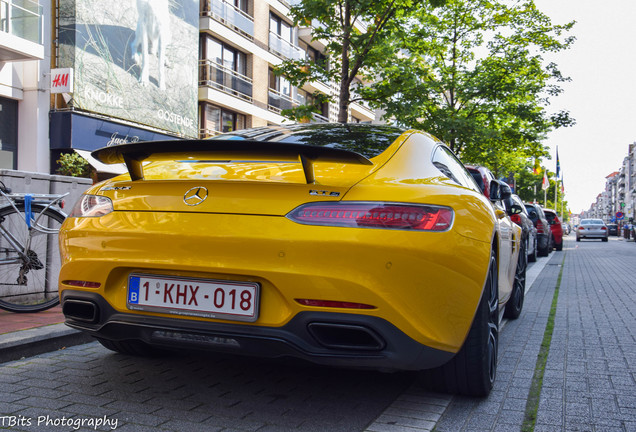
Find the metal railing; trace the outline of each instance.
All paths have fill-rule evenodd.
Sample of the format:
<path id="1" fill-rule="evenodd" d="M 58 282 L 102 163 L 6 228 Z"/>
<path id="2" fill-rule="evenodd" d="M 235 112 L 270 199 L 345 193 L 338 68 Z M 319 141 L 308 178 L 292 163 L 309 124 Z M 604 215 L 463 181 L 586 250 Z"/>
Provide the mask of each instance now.
<path id="1" fill-rule="evenodd" d="M 268 94 L 268 109 L 273 112 L 279 113 L 285 109 L 291 109 L 296 107 L 300 105 L 299 101 L 294 99 L 289 96 L 279 92 L 279 91 L 270 88 Z"/>
<path id="2" fill-rule="evenodd" d="M 0 0 L 0 31 L 2 31 L 38 44 L 43 44 L 43 8 L 38 1 L 28 0 Z"/>
<path id="3" fill-rule="evenodd" d="M 220 134 L 223 132 L 212 129 L 206 128 L 200 128 L 199 131 L 199 139 L 203 139 L 215 136 Z"/>
<path id="4" fill-rule="evenodd" d="M 254 34 L 254 19 L 249 15 L 240 9 L 224 0 L 208 0 L 203 3 L 201 12 L 203 16 L 208 16 L 238 32 L 253 38 Z"/>
<path id="5" fill-rule="evenodd" d="M 269 47 L 272 52 L 286 58 L 294 60 L 300 60 L 306 58 L 306 52 L 299 47 L 294 45 L 287 41 L 283 39 L 277 34 L 270 31 L 269 36 Z"/>
<path id="6" fill-rule="evenodd" d="M 252 101 L 252 94 L 253 82 L 251 78 L 241 74 L 211 60 L 199 60 L 199 85 L 211 87 L 246 100 Z"/>

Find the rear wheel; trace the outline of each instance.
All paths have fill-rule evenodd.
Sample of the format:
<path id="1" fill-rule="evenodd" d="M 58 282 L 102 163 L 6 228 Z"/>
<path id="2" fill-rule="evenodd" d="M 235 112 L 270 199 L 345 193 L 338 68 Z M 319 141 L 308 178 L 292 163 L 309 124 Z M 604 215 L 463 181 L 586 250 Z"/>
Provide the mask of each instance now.
<path id="1" fill-rule="evenodd" d="M 487 278 L 483 294 L 470 330 L 462 348 L 453 359 L 446 364 L 434 369 L 421 371 L 422 383 L 433 390 L 472 396 L 487 396 L 493 386 L 496 374 L 499 331 L 498 273 L 496 255 L 492 250 Z"/>
<path id="2" fill-rule="evenodd" d="M 561 243 L 556 244 L 555 247 L 556 251 L 562 251 L 563 245 L 563 241 L 561 241 Z"/>
<path id="3" fill-rule="evenodd" d="M 511 296 L 506 305 L 504 315 L 507 318 L 512 319 L 516 319 L 520 316 L 523 306 L 525 294 L 527 263 L 524 246 L 520 252 L 515 275 L 513 288 Z"/>

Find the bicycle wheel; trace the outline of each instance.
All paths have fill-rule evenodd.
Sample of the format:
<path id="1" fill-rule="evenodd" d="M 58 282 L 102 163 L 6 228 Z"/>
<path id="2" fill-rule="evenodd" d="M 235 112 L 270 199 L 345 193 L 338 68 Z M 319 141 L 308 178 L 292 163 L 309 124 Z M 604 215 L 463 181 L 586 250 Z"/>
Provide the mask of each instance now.
<path id="1" fill-rule="evenodd" d="M 65 216 L 58 211 L 35 203 L 31 205 L 34 220 L 37 220 L 37 226 L 32 222 L 33 228 L 29 230 L 25 221 L 24 203 L 17 203 L 18 214 L 12 206 L 0 208 L 0 308 L 13 312 L 36 312 L 48 309 L 59 303 L 58 282 L 60 263 L 58 240 L 58 232 Z M 24 247 L 30 239 L 30 245 L 25 254 L 17 245 Z"/>

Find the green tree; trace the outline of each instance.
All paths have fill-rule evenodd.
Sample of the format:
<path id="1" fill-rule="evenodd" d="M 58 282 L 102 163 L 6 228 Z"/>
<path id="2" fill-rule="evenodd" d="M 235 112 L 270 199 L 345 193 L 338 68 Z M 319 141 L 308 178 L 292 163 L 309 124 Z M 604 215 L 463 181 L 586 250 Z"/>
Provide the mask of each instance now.
<path id="1" fill-rule="evenodd" d="M 487 0 L 448 0 L 445 7 L 436 8 L 422 7 L 401 31 L 398 42 L 402 57 L 385 62 L 378 70 L 380 79 L 372 86 L 362 90 L 362 95 L 373 102 L 375 107 L 385 109 L 387 117 L 407 126 L 426 130 L 444 141 L 466 162 L 492 164 L 493 160 L 514 153 L 523 158 L 547 156 L 546 148 L 541 144 L 547 132 L 555 128 L 571 125 L 573 121 L 567 112 L 549 114 L 546 110 L 550 98 L 561 93 L 560 83 L 566 81 L 555 64 L 545 64 L 542 54 L 567 49 L 575 38 L 566 35 L 574 23 L 555 25 L 535 7 L 533 0 L 524 0 L 516 3 Z M 503 161 L 494 161 L 504 169 Z"/>
<path id="2" fill-rule="evenodd" d="M 359 93 L 360 85 L 353 82 L 358 75 L 375 77 L 377 68 L 389 59 L 397 57 L 397 47 L 392 41 L 397 32 L 419 8 L 428 3 L 418 0 L 302 0 L 290 9 L 290 13 L 296 26 L 313 26 L 313 38 L 324 42 L 328 62 L 318 62 L 305 59 L 301 60 L 288 60 L 275 69 L 275 73 L 286 77 L 295 87 L 302 87 L 307 83 L 315 80 L 337 83 L 340 93 L 335 97 L 317 92 L 313 94 L 314 104 L 304 106 L 291 110 L 285 110 L 283 114 L 296 119 L 310 118 L 312 112 L 318 112 L 320 104 L 328 100 L 338 104 L 339 108 L 338 122 L 347 122 L 349 103 L 362 99 Z M 427 0 L 433 5 L 443 4 L 446 0 Z"/>

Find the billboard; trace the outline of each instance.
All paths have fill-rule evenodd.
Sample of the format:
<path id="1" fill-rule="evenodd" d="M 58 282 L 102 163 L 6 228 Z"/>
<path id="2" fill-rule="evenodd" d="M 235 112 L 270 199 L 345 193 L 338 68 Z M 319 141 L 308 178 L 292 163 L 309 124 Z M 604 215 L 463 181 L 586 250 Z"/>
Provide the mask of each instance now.
<path id="1" fill-rule="evenodd" d="M 196 137 L 198 133 L 197 108 L 198 76 L 198 0 L 119 0 L 115 2 L 107 0 L 59 0 L 59 53 L 58 68 L 73 68 L 73 93 L 69 104 L 73 108 L 131 121 L 188 137 Z"/>

